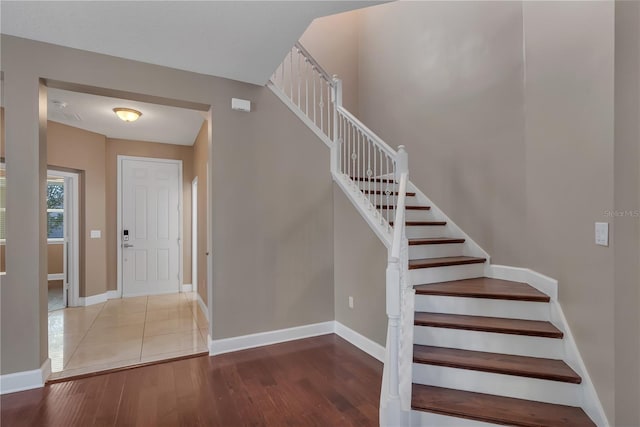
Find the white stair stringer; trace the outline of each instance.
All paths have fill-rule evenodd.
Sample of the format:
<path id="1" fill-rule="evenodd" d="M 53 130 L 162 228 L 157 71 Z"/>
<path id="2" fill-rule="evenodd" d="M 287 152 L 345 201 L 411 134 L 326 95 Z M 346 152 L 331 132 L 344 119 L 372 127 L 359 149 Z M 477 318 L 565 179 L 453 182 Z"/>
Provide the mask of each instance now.
<path id="1" fill-rule="evenodd" d="M 436 221 L 446 221 L 445 230 L 444 235 L 463 238 L 465 239 L 465 248 L 464 255 L 469 256 L 485 258 L 487 260 L 487 264 L 490 263 L 490 255 L 457 225 L 430 199 L 416 186 L 410 181 L 407 190 L 407 191 L 416 193 L 415 199 L 417 200 L 420 205 L 430 206 L 430 219 Z"/>

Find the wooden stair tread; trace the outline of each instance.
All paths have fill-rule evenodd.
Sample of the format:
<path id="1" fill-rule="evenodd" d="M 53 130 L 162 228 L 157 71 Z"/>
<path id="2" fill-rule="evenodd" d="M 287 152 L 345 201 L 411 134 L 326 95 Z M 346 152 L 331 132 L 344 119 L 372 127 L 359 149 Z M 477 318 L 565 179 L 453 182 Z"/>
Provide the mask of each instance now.
<path id="1" fill-rule="evenodd" d="M 430 268 L 448 266 L 471 264 L 483 263 L 487 260 L 484 258 L 471 257 L 463 256 L 458 256 L 456 257 L 449 257 L 429 258 L 409 260 L 409 269 Z"/>
<path id="2" fill-rule="evenodd" d="M 360 190 L 365 194 L 375 194 L 386 195 L 386 191 L 378 190 Z M 414 192 L 406 192 L 406 196 L 409 197 L 413 197 L 417 194 Z M 399 192 L 395 191 L 397 192 L 392 192 L 391 191 L 390 196 L 398 196 Z"/>
<path id="3" fill-rule="evenodd" d="M 412 389 L 412 409 L 420 410 L 445 415 L 498 424 L 525 427 L 555 426 L 570 427 L 595 427 L 594 423 L 581 408 L 485 394 L 423 385 L 413 384 Z"/>
<path id="4" fill-rule="evenodd" d="M 439 237 L 437 238 L 419 238 L 409 239 L 408 243 L 410 246 L 417 245 L 443 244 L 456 244 L 465 242 L 465 238 L 453 238 Z"/>
<path id="5" fill-rule="evenodd" d="M 414 205 L 408 206 L 409 205 L 405 206 L 406 211 L 407 210 L 429 210 L 432 208 L 429 206 L 422 206 Z M 376 205 L 377 210 L 378 209 L 396 209 L 396 205 Z"/>
<path id="6" fill-rule="evenodd" d="M 563 338 L 563 333 L 552 324 L 550 322 L 529 320 L 476 316 L 420 312 L 416 312 L 414 318 L 414 324 L 420 326 L 427 326 L 478 331 L 552 338 Z"/>
<path id="7" fill-rule="evenodd" d="M 465 350 L 421 345 L 414 345 L 413 356 L 413 362 L 418 363 L 487 372 L 571 383 L 577 384 L 581 383 L 581 377 L 562 360 L 549 359 Z"/>
<path id="8" fill-rule="evenodd" d="M 417 294 L 480 298 L 541 302 L 550 302 L 550 297 L 525 283 L 483 277 L 421 285 L 414 286 Z"/>
<path id="9" fill-rule="evenodd" d="M 446 221 L 406 221 L 405 224 L 406 227 L 413 226 L 444 226 L 446 225 Z M 393 225 L 393 220 L 389 223 L 392 227 Z"/>

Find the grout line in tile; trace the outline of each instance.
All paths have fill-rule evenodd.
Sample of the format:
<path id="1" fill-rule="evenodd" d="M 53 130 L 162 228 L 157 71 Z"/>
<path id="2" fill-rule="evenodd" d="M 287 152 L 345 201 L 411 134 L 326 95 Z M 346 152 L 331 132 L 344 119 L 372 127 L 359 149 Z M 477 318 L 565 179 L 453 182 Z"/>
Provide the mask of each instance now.
<path id="1" fill-rule="evenodd" d="M 64 358 L 64 354 L 63 352 L 62 365 L 62 373 L 65 369 L 65 366 L 68 366 L 68 364 L 76 353 L 79 347 L 82 343 L 86 337 L 89 331 L 95 322 L 106 305 L 106 301 L 97 313 L 93 319 L 91 323 L 82 336 L 82 337 L 78 342 L 72 352 L 66 364 L 65 365 Z M 63 331 L 63 347 L 64 345 L 64 337 L 65 333 Z"/>

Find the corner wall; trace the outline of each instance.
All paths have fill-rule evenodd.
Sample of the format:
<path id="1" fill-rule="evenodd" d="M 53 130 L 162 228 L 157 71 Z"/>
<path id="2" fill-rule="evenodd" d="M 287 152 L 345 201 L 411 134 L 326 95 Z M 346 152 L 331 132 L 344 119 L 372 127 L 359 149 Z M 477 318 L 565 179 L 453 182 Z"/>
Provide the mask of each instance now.
<path id="1" fill-rule="evenodd" d="M 140 100 L 160 99 L 183 101 L 211 107 L 213 133 L 210 139 L 212 163 L 211 172 L 213 261 L 213 291 L 209 308 L 213 312 L 212 335 L 215 339 L 333 320 L 333 259 L 332 184 L 329 172 L 329 152 L 317 138 L 269 89 L 248 84 L 2 35 L 1 39 L 4 82 L 7 156 L 14 174 L 7 180 L 13 203 L 7 203 L 10 227 L 28 231 L 22 241 L 12 241 L 7 250 L 8 271 L 1 288 L 2 316 L 2 374 L 39 369 L 47 355 L 46 298 L 46 274 L 37 263 L 46 259 L 44 241 L 38 229 L 46 224 L 42 215 L 36 214 L 44 204 L 41 197 L 46 171 L 44 136 L 40 136 L 39 107 L 40 78 L 138 94 Z M 252 100 L 252 113 L 244 113 L 230 110 L 231 97 Z M 28 254 L 42 253 L 36 260 L 37 272 Z M 17 323 L 21 325 L 19 332 L 10 326 Z M 20 209 L 27 209 L 30 213 L 20 216 Z"/>

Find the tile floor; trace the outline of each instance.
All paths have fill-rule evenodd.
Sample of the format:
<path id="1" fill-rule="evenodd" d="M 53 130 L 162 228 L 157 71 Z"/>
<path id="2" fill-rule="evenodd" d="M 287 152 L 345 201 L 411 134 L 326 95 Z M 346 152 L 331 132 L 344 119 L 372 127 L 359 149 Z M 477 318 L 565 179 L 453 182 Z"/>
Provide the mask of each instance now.
<path id="1" fill-rule="evenodd" d="M 195 293 L 182 293 L 168 295 L 148 296 L 110 300 L 105 303 L 84 307 L 67 308 L 49 313 L 48 319 L 49 329 L 49 355 L 51 359 L 52 371 L 51 379 L 61 378 L 141 363 L 198 353 L 207 351 L 208 323 L 198 304 Z"/>

